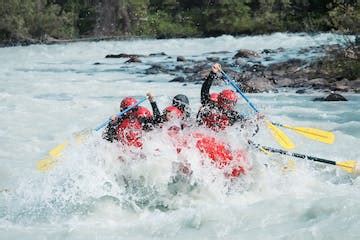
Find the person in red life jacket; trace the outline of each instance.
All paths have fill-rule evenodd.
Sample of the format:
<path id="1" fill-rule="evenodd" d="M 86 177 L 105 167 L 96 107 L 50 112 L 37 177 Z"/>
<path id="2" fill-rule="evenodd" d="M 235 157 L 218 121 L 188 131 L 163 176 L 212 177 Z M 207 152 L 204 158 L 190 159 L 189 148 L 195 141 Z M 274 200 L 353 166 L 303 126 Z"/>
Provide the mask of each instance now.
<path id="1" fill-rule="evenodd" d="M 209 96 L 209 100 L 207 103 L 207 104 L 201 106 L 198 112 L 197 117 L 197 122 L 199 125 L 203 125 L 204 123 L 207 127 L 211 128 L 214 123 L 216 120 L 210 118 L 213 118 L 218 112 L 219 111 L 217 106 L 219 93 L 211 93 Z"/>
<path id="2" fill-rule="evenodd" d="M 184 95 L 183 102 L 179 103 L 181 101 L 175 100 L 176 106 L 172 105 L 164 109 L 162 114 L 161 114 L 153 95 L 149 92 L 147 95 L 153 110 L 153 124 L 158 126 L 166 122 L 175 118 L 176 118 L 182 121 L 186 119 L 187 114 L 190 114 L 190 112 L 187 112 L 187 105 L 184 100 L 188 98 Z M 182 123 L 181 126 L 183 129 L 184 125 Z M 176 107 L 181 105 L 183 107 Z M 179 97 L 179 95 L 178 95 L 174 97 Z"/>
<path id="3" fill-rule="evenodd" d="M 142 126 L 142 129 L 145 131 L 151 131 L 154 127 L 153 115 L 150 111 L 150 110 L 145 107 L 141 106 L 140 105 L 134 113 L 134 117 L 139 120 Z"/>
<path id="4" fill-rule="evenodd" d="M 173 125 L 172 125 L 167 129 L 169 137 L 176 138 L 176 141 L 180 140 L 178 138 L 178 136 L 179 132 L 183 129 L 183 125 L 179 120 L 181 121 L 184 117 L 184 116 L 183 112 L 176 107 L 174 106 L 168 106 L 168 107 L 164 109 L 162 119 L 163 117 L 163 122 L 168 122 L 168 121 L 172 122 Z M 178 153 L 182 150 L 177 149 Z"/>
<path id="5" fill-rule="evenodd" d="M 137 148 L 141 148 L 143 146 L 142 137 L 143 128 L 141 122 L 136 118 L 125 118 L 119 125 L 117 129 L 117 140 L 123 144 L 128 146 L 132 146 Z"/>
<path id="6" fill-rule="evenodd" d="M 131 117 L 133 117 L 134 113 L 137 109 L 137 107 L 136 107 L 125 114 L 119 117 L 116 115 L 112 116 L 110 121 L 102 135 L 103 139 L 112 142 L 117 139 L 117 129 L 120 123 L 125 119 Z M 120 111 L 123 111 L 129 107 L 137 103 L 136 99 L 132 97 L 126 97 L 121 101 L 120 106 Z"/>
<path id="7" fill-rule="evenodd" d="M 212 99 L 209 92 L 214 80 L 218 78 L 218 74 L 221 70 L 221 65 L 217 63 L 212 66 L 212 69 L 207 78 L 203 84 L 201 90 L 201 102 L 202 106 L 199 111 L 197 118 L 197 122 L 201 125 L 203 124 L 213 130 L 216 131 L 224 130 L 227 126 L 231 126 L 237 122 L 244 123 L 248 120 L 241 114 L 234 109 L 238 99 L 236 93 L 230 89 L 226 89 L 220 92 L 217 98 L 216 105 Z"/>
<path id="8" fill-rule="evenodd" d="M 167 107 L 164 109 L 162 115 L 159 110 L 152 94 L 148 93 L 147 95 L 152 107 L 154 115 L 153 120 L 153 122 L 154 126 L 158 126 L 158 127 L 162 128 L 166 122 L 171 122 L 171 126 L 167 126 L 167 132 L 170 137 L 173 144 L 176 147 L 178 154 L 181 150 L 181 146 L 183 146 L 185 140 L 181 137 L 180 136 L 180 131 L 184 129 L 185 126 L 184 121 L 185 117 L 186 119 L 186 111 L 181 111 L 181 109 L 177 107 L 172 105 Z"/>

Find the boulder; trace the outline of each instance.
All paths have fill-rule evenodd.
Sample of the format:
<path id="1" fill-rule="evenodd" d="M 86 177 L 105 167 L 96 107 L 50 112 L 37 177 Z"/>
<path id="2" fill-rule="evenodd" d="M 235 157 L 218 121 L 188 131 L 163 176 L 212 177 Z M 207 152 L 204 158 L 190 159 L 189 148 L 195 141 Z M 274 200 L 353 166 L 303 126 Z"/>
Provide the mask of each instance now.
<path id="1" fill-rule="evenodd" d="M 238 51 L 233 58 L 235 59 L 238 58 L 249 58 L 260 57 L 260 55 L 256 52 L 251 50 L 245 49 L 242 49 L 238 50 Z"/>
<path id="2" fill-rule="evenodd" d="M 185 82 L 185 78 L 183 77 L 177 77 L 173 79 L 168 82 Z"/>
<path id="3" fill-rule="evenodd" d="M 331 93 L 331 94 L 326 97 L 325 96 L 325 101 L 349 101 L 346 98 L 339 94 L 335 93 Z"/>
<path id="4" fill-rule="evenodd" d="M 158 53 L 152 53 L 148 55 L 152 57 L 157 56 L 167 56 L 166 53 L 162 52 Z"/>
<path id="5" fill-rule="evenodd" d="M 269 79 L 262 77 L 253 77 L 253 78 L 247 81 L 242 85 L 244 85 L 246 86 L 247 92 L 266 92 L 273 91 L 275 88 L 271 81 L 269 81 Z"/>
<path id="6" fill-rule="evenodd" d="M 306 89 L 300 89 L 295 92 L 295 93 L 299 94 L 303 94 L 306 93 Z"/>
<path id="7" fill-rule="evenodd" d="M 339 94 L 335 93 L 332 93 L 330 94 L 326 97 L 322 97 L 313 99 L 313 101 L 349 101 L 346 98 Z"/>
<path id="8" fill-rule="evenodd" d="M 126 63 L 141 63 L 142 61 L 137 57 L 131 57 L 126 61 L 124 62 Z"/>
<path id="9" fill-rule="evenodd" d="M 263 49 L 261 53 L 264 54 L 268 54 L 277 53 L 277 51 L 273 49 L 264 49 L 264 51 Z"/>
<path id="10" fill-rule="evenodd" d="M 119 54 L 110 54 L 105 56 L 105 58 L 126 58 L 139 57 L 143 57 L 143 55 L 131 54 L 121 53 Z"/>
<path id="11" fill-rule="evenodd" d="M 182 56 L 178 56 L 177 59 L 178 62 L 185 62 L 186 61 L 185 57 Z"/>
<path id="12" fill-rule="evenodd" d="M 145 74 L 152 74 L 167 73 L 168 71 L 165 67 L 159 64 L 155 64 L 151 65 L 151 67 L 145 70 Z"/>

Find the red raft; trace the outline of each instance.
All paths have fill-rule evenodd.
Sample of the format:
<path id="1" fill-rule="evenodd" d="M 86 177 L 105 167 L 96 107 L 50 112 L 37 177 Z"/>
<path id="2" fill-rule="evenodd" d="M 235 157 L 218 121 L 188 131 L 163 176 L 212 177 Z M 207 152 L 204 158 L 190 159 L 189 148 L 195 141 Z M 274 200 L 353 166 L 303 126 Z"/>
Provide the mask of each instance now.
<path id="1" fill-rule="evenodd" d="M 185 148 L 189 148 L 191 140 L 194 139 L 196 148 L 200 151 L 201 154 L 211 160 L 212 164 L 218 168 L 224 170 L 226 176 L 231 177 L 237 177 L 243 174 L 246 174 L 250 168 L 248 158 L 246 151 L 239 149 L 232 151 L 229 145 L 219 140 L 214 137 L 205 135 L 200 133 L 193 133 L 186 137 L 179 137 L 180 128 L 170 127 L 168 131 L 169 136 L 174 140 L 172 143 L 179 153 Z M 139 121 L 135 119 L 131 120 L 126 118 L 119 126 L 117 133 L 118 135 L 118 139 L 122 144 L 138 148 L 142 148 L 143 144 L 142 134 L 144 133 L 141 129 L 141 125 Z"/>
<path id="2" fill-rule="evenodd" d="M 196 140 L 196 148 L 203 154 L 208 157 L 217 168 L 226 170 L 225 175 L 233 177 L 237 177 L 242 174 L 246 174 L 249 169 L 250 169 L 249 164 L 247 153 L 243 150 L 238 149 L 232 152 L 229 145 L 219 140 L 214 137 L 206 136 L 202 134 L 193 134 Z"/>

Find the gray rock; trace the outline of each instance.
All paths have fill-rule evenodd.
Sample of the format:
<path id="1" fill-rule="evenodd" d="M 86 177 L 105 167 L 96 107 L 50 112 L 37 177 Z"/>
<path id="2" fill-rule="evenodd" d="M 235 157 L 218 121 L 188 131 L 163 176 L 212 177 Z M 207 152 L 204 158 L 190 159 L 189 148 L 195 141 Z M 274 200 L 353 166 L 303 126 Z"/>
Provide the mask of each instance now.
<path id="1" fill-rule="evenodd" d="M 273 49 L 264 49 L 264 51 L 263 49 L 261 53 L 264 54 L 268 54 L 277 53 L 277 51 Z"/>
<path id="2" fill-rule="evenodd" d="M 245 49 L 242 49 L 238 50 L 238 51 L 233 58 L 235 59 L 238 58 L 247 58 L 260 57 L 260 55 L 256 52 L 251 50 Z"/>
<path id="3" fill-rule="evenodd" d="M 211 62 L 215 62 L 213 63 L 218 62 L 220 61 L 220 58 L 218 57 L 207 57 L 206 59 Z"/>
<path id="4" fill-rule="evenodd" d="M 268 92 L 274 90 L 275 88 L 271 81 L 269 81 L 269 79 L 262 77 L 255 77 L 245 82 L 244 85 L 246 85 L 248 90 L 246 91 L 251 92 Z"/>
<path id="5" fill-rule="evenodd" d="M 119 54 L 110 54 L 105 56 L 105 58 L 128 58 L 137 57 L 141 57 L 145 55 L 130 54 L 122 53 Z"/>
<path id="6" fill-rule="evenodd" d="M 186 61 L 185 57 L 181 56 L 178 56 L 177 59 L 178 62 L 182 62 Z"/>
<path id="7" fill-rule="evenodd" d="M 185 78 L 183 77 L 177 77 L 173 79 L 168 82 L 185 82 Z"/>
<path id="8" fill-rule="evenodd" d="M 306 93 L 306 90 L 304 89 L 300 89 L 295 92 L 298 94 L 302 94 Z"/>
<path id="9" fill-rule="evenodd" d="M 346 98 L 339 94 L 335 93 L 331 93 L 331 94 L 326 97 L 325 96 L 325 101 L 349 101 Z"/>
<path id="10" fill-rule="evenodd" d="M 226 54 L 231 52 L 227 51 L 219 51 L 217 52 L 209 52 L 205 54 Z"/>
<path id="11" fill-rule="evenodd" d="M 141 63 L 142 61 L 137 57 L 133 57 L 135 56 L 131 57 L 126 61 L 124 62 L 127 63 Z"/>
<path id="12" fill-rule="evenodd" d="M 145 70 L 145 74 L 153 74 L 166 73 L 169 71 L 166 68 L 161 65 L 157 64 L 153 64 L 151 67 Z"/>
<path id="13" fill-rule="evenodd" d="M 153 57 L 156 56 L 167 56 L 166 53 L 162 52 L 158 53 L 152 53 L 148 55 L 151 56 Z"/>
<path id="14" fill-rule="evenodd" d="M 313 101 L 349 101 L 346 98 L 339 94 L 335 93 L 332 93 L 326 97 L 322 97 L 313 99 Z"/>

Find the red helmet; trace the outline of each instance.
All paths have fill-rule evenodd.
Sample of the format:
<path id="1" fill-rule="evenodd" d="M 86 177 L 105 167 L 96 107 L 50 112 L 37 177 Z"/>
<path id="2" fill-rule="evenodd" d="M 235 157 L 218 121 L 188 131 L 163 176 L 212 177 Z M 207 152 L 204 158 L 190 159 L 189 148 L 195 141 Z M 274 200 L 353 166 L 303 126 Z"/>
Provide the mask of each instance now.
<path id="1" fill-rule="evenodd" d="M 237 97 L 234 91 L 227 89 L 225 89 L 219 94 L 218 99 L 218 105 L 223 108 L 226 109 L 233 109 L 237 101 Z"/>
<path id="2" fill-rule="evenodd" d="M 143 144 L 141 139 L 142 135 L 142 127 L 140 122 L 136 119 L 132 119 L 126 118 L 128 119 L 123 120 L 119 126 L 118 125 L 117 134 L 118 140 L 125 144 L 129 146 L 142 147 Z"/>
<path id="3" fill-rule="evenodd" d="M 137 103 L 137 100 L 135 98 L 131 97 L 126 97 L 121 101 L 120 105 L 120 109 L 123 110 Z"/>
<path id="4" fill-rule="evenodd" d="M 219 94 L 217 93 L 211 93 L 210 96 L 210 101 L 217 103 L 218 102 L 218 98 Z"/>
<path id="5" fill-rule="evenodd" d="M 135 117 L 140 118 L 152 118 L 152 113 L 145 107 L 139 106 L 135 113 Z"/>
<path id="6" fill-rule="evenodd" d="M 169 106 L 165 108 L 164 111 L 163 110 L 165 116 L 167 120 L 169 120 L 173 118 L 182 118 L 183 116 L 183 112 L 181 110 L 174 106 Z"/>

